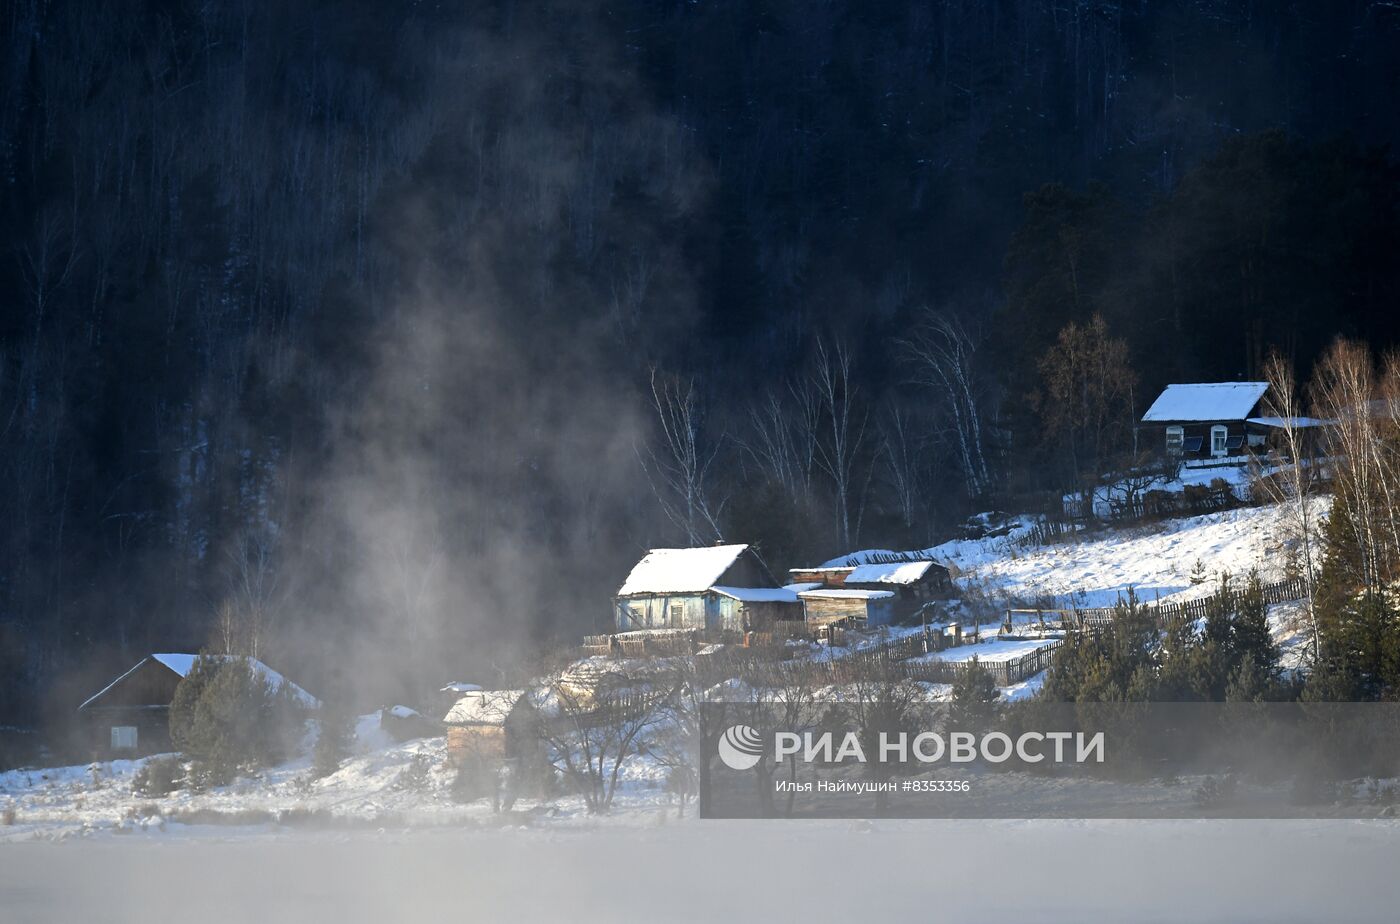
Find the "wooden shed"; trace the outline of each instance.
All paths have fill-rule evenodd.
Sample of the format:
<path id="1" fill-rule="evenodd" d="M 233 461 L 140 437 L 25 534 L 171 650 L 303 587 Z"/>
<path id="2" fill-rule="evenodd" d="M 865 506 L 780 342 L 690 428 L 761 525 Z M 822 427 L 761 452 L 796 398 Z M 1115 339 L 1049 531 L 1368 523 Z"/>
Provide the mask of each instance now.
<path id="1" fill-rule="evenodd" d="M 478 690 L 465 693 L 445 715 L 443 721 L 447 728 L 448 759 L 458 767 L 471 763 L 484 764 L 499 764 L 510 758 L 518 758 L 527 746 L 532 746 L 536 737 L 534 730 L 537 714 L 524 690 Z"/>
<path id="2" fill-rule="evenodd" d="M 871 560 L 854 568 L 846 577 L 843 586 L 847 588 L 892 591 L 895 595 L 893 606 L 895 620 L 910 619 L 931 602 L 949 598 L 953 590 L 951 575 L 947 568 L 927 558 L 907 558 L 894 553 L 886 559 Z"/>
<path id="3" fill-rule="evenodd" d="M 206 656 L 184 653 L 161 653 L 148 656 L 77 707 L 96 758 L 132 758 L 173 750 L 169 729 L 169 709 L 178 685 L 200 657 L 226 660 L 227 656 Z M 256 659 L 248 658 L 249 665 L 273 690 L 288 685 L 293 696 L 308 709 L 319 709 L 320 703 L 303 689 Z"/>
<path id="4" fill-rule="evenodd" d="M 896 595 L 893 591 L 844 588 L 834 589 L 823 588 L 803 591 L 798 594 L 803 604 L 806 622 L 813 628 L 844 620 L 858 626 L 882 626 L 892 624 L 895 620 L 895 603 Z"/>
<path id="5" fill-rule="evenodd" d="M 911 619 L 933 601 L 948 598 L 953 594 L 953 583 L 948 568 L 931 559 L 926 552 L 903 552 L 867 551 L 822 566 L 790 569 L 790 574 L 796 583 L 788 585 L 803 597 L 808 621 L 812 620 L 813 607 L 806 604 L 806 593 L 816 590 L 844 590 L 888 591 L 893 599 L 889 604 L 877 604 L 876 609 L 891 608 L 893 620 Z M 819 600 L 852 600 L 865 598 L 815 597 Z M 841 605 L 849 608 L 855 605 L 847 602 Z M 818 610 L 830 609 L 819 604 Z"/>

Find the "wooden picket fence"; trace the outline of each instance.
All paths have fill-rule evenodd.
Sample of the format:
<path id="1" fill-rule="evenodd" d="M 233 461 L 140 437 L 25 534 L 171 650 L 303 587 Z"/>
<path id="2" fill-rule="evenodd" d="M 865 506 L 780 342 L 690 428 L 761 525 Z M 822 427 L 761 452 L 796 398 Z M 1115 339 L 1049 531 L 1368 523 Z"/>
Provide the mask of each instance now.
<path id="1" fill-rule="evenodd" d="M 923 641 L 919 635 L 908 639 L 860 651 L 843 658 L 826 661 L 777 661 L 764 663 L 751 660 L 741 665 L 731 660 L 725 665 L 728 670 L 716 669 L 715 675 L 737 676 L 753 685 L 771 687 L 850 684 L 873 680 L 904 680 L 932 683 L 954 683 L 970 669 L 973 661 L 911 660 L 915 655 L 926 653 L 909 644 Z M 978 661 L 979 666 L 992 676 L 997 686 L 1009 686 L 1026 680 L 1051 666 L 1054 650 L 1063 643 L 1059 640 L 1048 640 L 1045 646 L 1020 657 L 1004 661 Z"/>
<path id="2" fill-rule="evenodd" d="M 979 667 L 991 675 L 998 686 L 1008 686 L 1022 682 L 1045 670 L 1051 665 L 1055 651 L 1062 643 L 1061 639 L 1048 640 L 1044 646 L 1017 658 L 1003 661 L 977 661 Z M 917 675 L 910 678 L 937 683 L 953 683 L 970 670 L 973 662 L 969 659 L 958 661 L 945 661 L 937 660 L 909 665 Z"/>
<path id="3" fill-rule="evenodd" d="M 1184 619 L 1194 621 L 1206 617 L 1213 596 L 1189 601 L 1161 603 L 1143 602 L 1154 613 L 1160 629 Z M 1116 610 L 1115 606 L 1053 611 L 1048 609 L 1040 612 L 1060 614 L 1063 627 L 1069 629 L 1096 629 L 1110 625 Z M 1306 594 L 1305 583 L 1301 577 L 1263 585 L 1260 592 L 1266 606 L 1303 599 Z M 1236 605 L 1249 592 L 1246 587 L 1230 590 L 1231 605 Z M 1024 611 L 1008 611 L 1008 625 L 1011 613 Z"/>

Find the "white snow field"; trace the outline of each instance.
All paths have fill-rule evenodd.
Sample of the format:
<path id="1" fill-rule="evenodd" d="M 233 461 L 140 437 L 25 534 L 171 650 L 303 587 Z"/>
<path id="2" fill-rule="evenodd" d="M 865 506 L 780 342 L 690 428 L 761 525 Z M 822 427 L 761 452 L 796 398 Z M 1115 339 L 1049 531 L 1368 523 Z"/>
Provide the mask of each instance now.
<path id="1" fill-rule="evenodd" d="M 286 834 L 261 830 L 191 829 L 179 837 L 102 837 L 69 844 L 42 843 L 0 848 L 0 917 L 9 924 L 92 921 L 117 924 L 154 922 L 345 924 L 429 921 L 532 922 L 926 921 L 1007 920 L 1049 922 L 1391 922 L 1400 899 L 1400 880 L 1393 872 L 1398 823 L 1387 821 L 875 821 L 692 821 L 676 825 L 653 815 L 638 824 L 557 830 L 401 830 Z"/>
<path id="2" fill-rule="evenodd" d="M 1111 606 L 1132 587 L 1141 600 L 1189 599 L 1213 592 L 1221 575 L 1227 572 L 1241 581 L 1254 569 L 1265 582 L 1284 579 L 1289 547 L 1281 537 L 1281 512 L 1276 506 L 1261 506 L 1106 531 L 1082 539 L 1029 548 L 1021 543 L 1028 526 L 996 539 L 948 542 L 927 550 L 934 558 L 957 566 L 959 586 L 991 596 L 1030 602 L 1042 598 L 1060 605 Z M 1326 497 L 1315 501 L 1317 514 L 1324 517 L 1329 506 Z M 1193 573 L 1200 562 L 1207 580 L 1193 585 Z"/>

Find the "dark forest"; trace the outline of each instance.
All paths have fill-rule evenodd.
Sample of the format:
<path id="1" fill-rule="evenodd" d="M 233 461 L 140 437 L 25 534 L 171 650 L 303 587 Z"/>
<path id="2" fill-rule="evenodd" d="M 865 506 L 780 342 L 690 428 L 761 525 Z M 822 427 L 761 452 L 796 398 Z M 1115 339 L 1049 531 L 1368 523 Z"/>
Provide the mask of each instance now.
<path id="1" fill-rule="evenodd" d="M 1043 508 L 1084 476 L 1118 464 L 1122 434 L 1165 382 L 1257 379 L 1269 350 L 1282 350 L 1305 371 L 1339 333 L 1385 348 L 1400 341 L 1399 8 L 1376 2 L 720 2 L 137 2 L 121 4 L 3 0 L 0 104 L 0 724 L 41 724 L 150 651 L 196 650 L 223 635 L 321 690 L 382 702 L 457 678 L 503 671 L 541 645 L 607 624 L 610 595 L 643 549 L 674 544 L 754 541 L 773 572 L 860 548 L 924 548 L 979 510 Z M 1047 358 L 1079 341 L 1119 344 L 1127 374 L 1110 419 L 1089 420 L 1064 403 Z"/>

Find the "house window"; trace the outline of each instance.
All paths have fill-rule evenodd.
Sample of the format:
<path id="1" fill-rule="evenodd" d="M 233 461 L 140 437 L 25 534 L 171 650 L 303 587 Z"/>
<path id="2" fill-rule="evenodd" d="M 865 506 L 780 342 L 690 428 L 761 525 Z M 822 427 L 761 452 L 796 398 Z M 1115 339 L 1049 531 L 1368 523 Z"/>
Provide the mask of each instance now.
<path id="1" fill-rule="evenodd" d="M 138 733 L 137 727 L 131 726 L 113 726 L 111 730 L 111 749 L 116 750 L 133 750 L 137 747 Z"/>
<path id="2" fill-rule="evenodd" d="M 1181 426 L 1170 426 L 1166 428 L 1166 449 L 1169 454 L 1174 455 L 1179 455 L 1182 453 L 1184 441 L 1184 428 Z"/>
<path id="3" fill-rule="evenodd" d="M 674 627 L 678 627 L 682 625 L 684 609 L 683 604 L 677 603 L 673 603 L 670 607 L 670 624 Z"/>
<path id="4" fill-rule="evenodd" d="M 1226 455 L 1227 451 L 1228 430 L 1226 426 L 1220 425 L 1216 425 L 1211 427 L 1211 455 L 1215 457 L 1222 457 Z"/>

